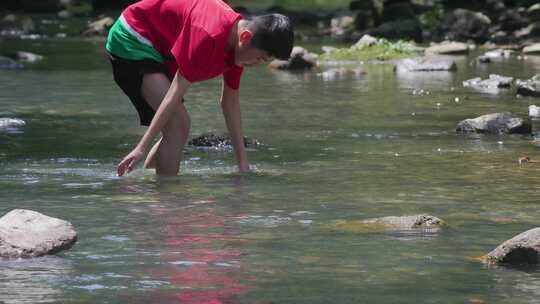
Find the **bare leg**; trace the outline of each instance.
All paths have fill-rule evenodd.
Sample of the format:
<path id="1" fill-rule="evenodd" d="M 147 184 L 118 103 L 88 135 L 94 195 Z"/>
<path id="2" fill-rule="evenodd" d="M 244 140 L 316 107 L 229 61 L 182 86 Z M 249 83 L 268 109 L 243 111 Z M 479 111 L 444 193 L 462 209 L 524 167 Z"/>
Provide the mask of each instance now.
<path id="1" fill-rule="evenodd" d="M 189 115 L 183 104 L 179 102 L 178 106 L 164 128 L 162 133 L 162 137 L 151 149 L 144 164 L 146 168 L 156 167 L 156 173 L 160 175 L 176 175 L 179 170 L 179 164 L 182 157 L 182 150 L 187 140 L 190 127 L 190 120 Z M 158 73 L 153 74 L 146 74 L 143 78 L 142 89 L 142 94 L 145 99 L 154 110 L 158 108 L 170 86 L 170 81 L 164 74 Z"/>

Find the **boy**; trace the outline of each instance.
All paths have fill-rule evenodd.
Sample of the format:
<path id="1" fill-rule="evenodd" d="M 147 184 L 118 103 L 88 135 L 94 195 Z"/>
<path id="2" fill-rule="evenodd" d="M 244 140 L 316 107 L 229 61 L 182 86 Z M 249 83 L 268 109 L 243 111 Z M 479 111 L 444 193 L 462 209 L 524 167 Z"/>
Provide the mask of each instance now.
<path id="1" fill-rule="evenodd" d="M 148 154 L 144 164 L 145 168 L 155 168 L 158 175 L 174 175 L 178 173 L 183 147 L 187 140 L 190 127 L 190 117 L 183 104 L 183 98 L 192 82 L 201 81 L 223 75 L 221 105 L 227 127 L 230 134 L 240 172 L 250 171 L 244 147 L 239 100 L 239 85 L 244 66 L 249 66 L 268 61 L 273 58 L 288 59 L 293 45 L 293 30 L 288 18 L 279 14 L 258 16 L 245 20 L 221 0 L 142 0 L 128 7 L 110 30 L 106 47 L 110 55 L 115 81 L 129 98 L 137 110 L 142 124 L 149 127 L 135 148 L 118 164 L 117 172 L 120 177 L 130 171 Z M 152 139 L 161 132 L 163 136 L 149 151 Z"/>

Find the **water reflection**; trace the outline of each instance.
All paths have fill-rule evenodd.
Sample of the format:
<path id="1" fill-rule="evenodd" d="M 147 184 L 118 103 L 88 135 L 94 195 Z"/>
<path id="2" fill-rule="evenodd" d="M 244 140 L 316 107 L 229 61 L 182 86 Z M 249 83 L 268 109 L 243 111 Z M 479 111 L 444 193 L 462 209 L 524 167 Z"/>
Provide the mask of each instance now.
<path id="1" fill-rule="evenodd" d="M 0 302 L 8 304 L 31 303 L 52 303 L 62 295 L 62 290 L 57 287 L 59 282 L 66 276 L 73 272 L 73 265 L 69 260 L 57 257 L 43 257 L 41 258 L 10 260 L 0 260 L 0 267 Z"/>
<path id="2" fill-rule="evenodd" d="M 445 71 L 419 72 L 400 72 L 396 71 L 396 78 L 401 88 L 414 89 L 418 88 L 422 88 L 432 90 L 448 90 L 453 84 L 455 77 L 456 77 L 455 72 Z"/>

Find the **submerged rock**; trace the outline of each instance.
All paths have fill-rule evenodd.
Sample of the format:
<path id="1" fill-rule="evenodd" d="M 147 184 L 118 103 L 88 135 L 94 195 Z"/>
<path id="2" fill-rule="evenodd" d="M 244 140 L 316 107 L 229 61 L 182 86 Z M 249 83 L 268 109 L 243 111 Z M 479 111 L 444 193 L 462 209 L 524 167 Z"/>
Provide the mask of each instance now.
<path id="1" fill-rule="evenodd" d="M 223 135 L 216 135 L 211 133 L 207 133 L 191 139 L 187 144 L 198 147 L 210 147 L 221 148 L 232 147 L 232 142 L 229 136 Z M 255 147 L 261 144 L 255 139 L 252 139 L 244 136 L 244 143 L 245 147 Z"/>
<path id="2" fill-rule="evenodd" d="M 478 77 L 464 81 L 463 84 L 464 87 L 471 87 L 476 89 L 483 90 L 491 91 L 497 93 L 499 88 L 510 88 L 513 81 L 513 77 L 507 77 L 494 74 L 490 74 L 488 78 L 483 80 L 479 77 Z"/>
<path id="3" fill-rule="evenodd" d="M 15 70 L 22 69 L 25 67 L 20 63 L 19 63 L 12 59 L 7 57 L 0 56 L 0 70 L 4 69 L 11 70 Z"/>
<path id="4" fill-rule="evenodd" d="M 540 97 L 540 74 L 537 74 L 530 79 L 524 81 L 520 80 L 516 80 L 517 94 L 524 96 Z"/>
<path id="5" fill-rule="evenodd" d="M 70 222 L 47 216 L 34 211 L 21 209 L 15 209 L 0 218 L 0 257 L 8 258 L 35 257 L 55 253 L 62 250 L 70 248 L 77 240 L 77 234 Z"/>
<path id="6" fill-rule="evenodd" d="M 396 71 L 399 72 L 436 71 L 451 71 L 456 70 L 456 64 L 454 60 L 446 57 L 438 56 L 424 56 L 426 57 L 409 58 L 398 61 L 395 68 Z"/>
<path id="7" fill-rule="evenodd" d="M 538 264 L 540 261 L 540 228 L 535 228 L 524 232 L 504 242 L 492 251 L 487 254 L 487 261 L 492 263 L 509 264 Z"/>
<path id="8" fill-rule="evenodd" d="M 1 118 L 0 116 L 0 130 L 4 129 L 20 127 L 25 125 L 26 124 L 25 121 L 19 119 L 7 118 Z"/>
<path id="9" fill-rule="evenodd" d="M 342 67 L 343 68 L 335 68 L 329 69 L 319 74 L 325 81 L 330 81 L 344 78 L 346 77 L 359 78 L 366 74 L 366 72 L 360 68 L 351 69 Z"/>
<path id="10" fill-rule="evenodd" d="M 456 130 L 458 132 L 468 133 L 472 132 L 481 133 L 499 134 L 504 133 L 520 133 L 522 134 L 531 132 L 531 125 L 526 121 L 518 117 L 514 117 L 511 113 L 506 112 L 504 113 L 496 113 L 488 114 L 472 119 L 466 119 L 458 123 Z"/>
<path id="11" fill-rule="evenodd" d="M 17 51 L 15 54 L 16 59 L 19 61 L 29 63 L 35 63 L 40 61 L 43 60 L 44 57 L 41 55 L 36 54 L 29 52 L 21 51 Z"/>
<path id="12" fill-rule="evenodd" d="M 408 231 L 415 230 L 436 231 L 445 223 L 440 219 L 434 216 L 425 214 L 419 214 L 421 215 L 399 216 L 391 216 L 364 220 L 342 221 L 338 221 L 333 224 L 327 225 L 324 228 L 328 230 L 339 232 L 358 233 L 373 233 L 389 231 Z"/>
<path id="13" fill-rule="evenodd" d="M 428 47 L 425 51 L 426 54 L 434 54 L 447 55 L 460 54 L 464 54 L 468 53 L 470 49 L 468 44 L 459 42 L 446 42 L 438 44 Z"/>
<path id="14" fill-rule="evenodd" d="M 274 60 L 270 62 L 269 67 L 281 70 L 304 70 L 313 68 L 316 64 L 317 55 L 309 52 L 305 49 L 299 46 L 295 46 L 292 51 L 289 60 Z"/>

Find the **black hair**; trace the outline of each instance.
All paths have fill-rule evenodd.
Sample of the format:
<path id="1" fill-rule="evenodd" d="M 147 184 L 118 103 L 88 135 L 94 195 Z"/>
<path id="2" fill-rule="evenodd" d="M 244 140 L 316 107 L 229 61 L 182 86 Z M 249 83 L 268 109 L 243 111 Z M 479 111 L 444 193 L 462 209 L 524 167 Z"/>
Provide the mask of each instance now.
<path id="1" fill-rule="evenodd" d="M 254 16 L 248 19 L 248 23 L 247 27 L 253 34 L 251 41 L 251 46 L 261 50 L 266 51 L 269 55 L 279 59 L 286 60 L 290 57 L 294 42 L 294 36 L 292 24 L 289 18 L 280 14 L 267 14 L 269 15 Z"/>

